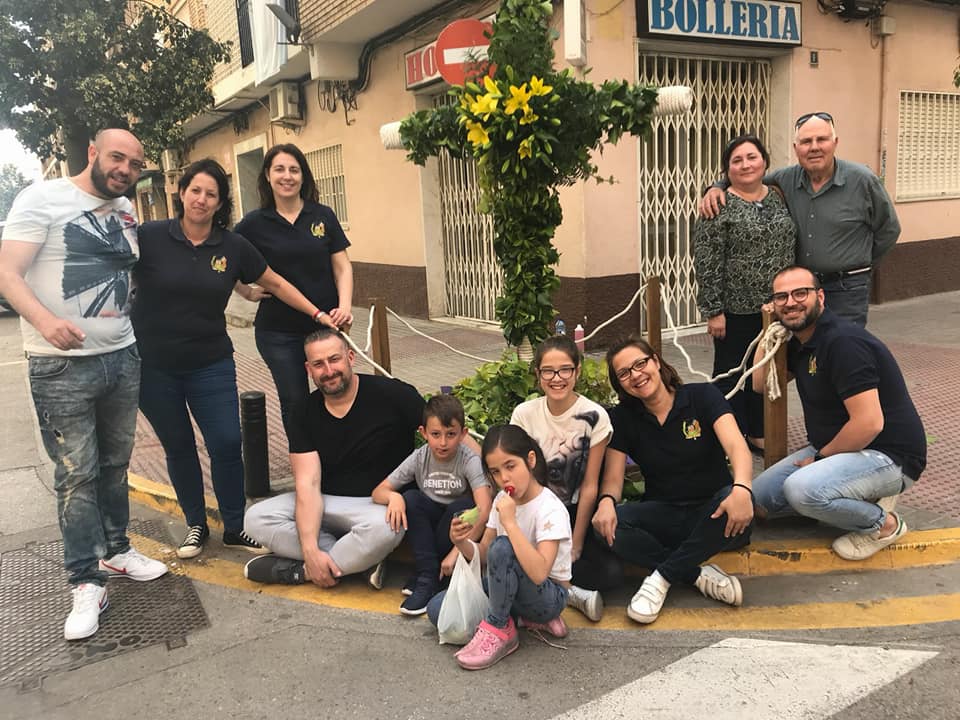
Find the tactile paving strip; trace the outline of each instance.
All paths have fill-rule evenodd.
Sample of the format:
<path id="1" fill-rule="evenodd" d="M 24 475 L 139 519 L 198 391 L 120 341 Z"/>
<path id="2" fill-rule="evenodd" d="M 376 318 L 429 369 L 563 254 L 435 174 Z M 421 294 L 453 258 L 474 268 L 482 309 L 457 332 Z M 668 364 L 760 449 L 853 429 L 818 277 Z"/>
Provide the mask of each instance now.
<path id="1" fill-rule="evenodd" d="M 118 578 L 108 582 L 110 606 L 101 616 L 99 631 L 89 639 L 67 642 L 63 637 L 63 623 L 71 608 L 71 598 L 62 564 L 62 541 L 33 545 L 0 554 L 0 685 L 19 684 L 23 690 L 38 687 L 44 676 L 72 669 L 127 652 L 162 643 L 172 648 L 184 645 L 187 634 L 210 625 L 206 613 L 190 580 L 172 572 L 148 583 Z M 152 521 L 131 522 L 129 531 L 163 544 L 167 541 L 161 526 Z"/>

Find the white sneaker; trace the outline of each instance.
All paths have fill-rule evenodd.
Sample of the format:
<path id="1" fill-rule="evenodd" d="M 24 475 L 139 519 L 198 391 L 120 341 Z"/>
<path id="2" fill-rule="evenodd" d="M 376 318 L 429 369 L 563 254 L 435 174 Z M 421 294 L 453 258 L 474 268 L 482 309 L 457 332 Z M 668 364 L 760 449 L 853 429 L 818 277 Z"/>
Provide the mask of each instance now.
<path id="1" fill-rule="evenodd" d="M 72 609 L 66 620 L 64 627 L 64 636 L 66 640 L 76 640 L 86 638 L 96 633 L 99 627 L 99 615 L 109 606 L 107 587 L 89 583 L 84 583 L 72 588 L 73 604 Z"/>
<path id="2" fill-rule="evenodd" d="M 590 620 L 597 623 L 602 617 L 604 606 L 602 597 L 598 591 L 590 591 L 572 584 L 568 589 L 568 604 L 582 613 Z"/>
<path id="3" fill-rule="evenodd" d="M 640 623 L 647 624 L 654 622 L 657 618 L 665 601 L 666 595 L 671 584 L 661 576 L 658 571 L 653 571 L 645 580 L 631 600 L 627 610 L 628 617 Z"/>
<path id="4" fill-rule="evenodd" d="M 126 552 L 118 554 L 108 559 L 100 560 L 99 565 L 100 570 L 106 572 L 112 577 L 125 577 L 140 581 L 147 581 L 155 579 L 165 574 L 168 570 L 167 566 L 162 562 L 146 557 L 131 547 Z"/>
<path id="5" fill-rule="evenodd" d="M 713 564 L 701 566 L 701 572 L 694 585 L 705 597 L 717 600 L 733 606 L 740 606 L 742 602 L 742 589 L 739 580 L 735 576 L 729 575 Z"/>
<path id="6" fill-rule="evenodd" d="M 897 526 L 893 533 L 885 537 L 879 537 L 879 530 L 867 533 L 851 532 L 837 538 L 832 545 L 834 552 L 841 557 L 848 560 L 862 560 L 870 557 L 880 550 L 894 543 L 907 533 L 907 526 L 900 516 L 895 513 L 888 513 L 897 519 Z"/>
<path id="7" fill-rule="evenodd" d="M 386 570 L 385 561 L 381 561 L 377 565 L 373 567 L 369 576 L 368 581 L 371 587 L 377 590 L 382 590 L 384 582 Z"/>

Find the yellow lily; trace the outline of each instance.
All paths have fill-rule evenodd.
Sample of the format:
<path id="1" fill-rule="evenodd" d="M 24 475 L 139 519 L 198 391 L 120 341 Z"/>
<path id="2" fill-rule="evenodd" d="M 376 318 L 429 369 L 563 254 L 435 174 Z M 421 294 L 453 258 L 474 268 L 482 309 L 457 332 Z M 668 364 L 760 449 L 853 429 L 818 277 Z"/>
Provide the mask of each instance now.
<path id="1" fill-rule="evenodd" d="M 518 150 L 518 154 L 520 158 L 528 158 L 532 156 L 532 149 L 533 135 L 523 140 L 519 145 Z"/>
<path id="2" fill-rule="evenodd" d="M 507 115 L 511 115 L 518 110 L 526 111 L 531 94 L 527 89 L 527 84 L 523 83 L 519 88 L 510 85 L 509 90 L 511 97 L 507 99 L 504 107 L 504 111 Z"/>
<path id="3" fill-rule="evenodd" d="M 468 109 L 475 100 L 474 96 L 468 93 L 464 93 L 460 98 L 459 104 L 462 109 Z"/>
<path id="4" fill-rule="evenodd" d="M 481 123 L 467 120 L 465 124 L 468 130 L 467 140 L 477 147 L 481 147 L 489 142 L 489 136 L 486 130 Z"/>
<path id="5" fill-rule="evenodd" d="M 545 95 L 552 92 L 553 86 L 544 85 L 543 80 L 535 76 L 533 76 L 530 81 L 531 94 L 539 96 Z"/>
<path id="6" fill-rule="evenodd" d="M 521 125 L 525 125 L 530 124 L 534 122 L 539 119 L 539 116 L 534 113 L 532 109 L 529 105 L 524 107 L 524 112 L 523 116 L 519 121 Z"/>
<path id="7" fill-rule="evenodd" d="M 470 106 L 470 111 L 475 115 L 482 118 L 483 120 L 487 120 L 490 114 L 495 111 L 498 103 L 498 98 L 488 93 L 476 99 Z"/>
<path id="8" fill-rule="evenodd" d="M 498 86 L 494 80 L 488 76 L 484 76 L 483 82 L 487 93 L 495 97 L 501 97 L 502 94 Z"/>

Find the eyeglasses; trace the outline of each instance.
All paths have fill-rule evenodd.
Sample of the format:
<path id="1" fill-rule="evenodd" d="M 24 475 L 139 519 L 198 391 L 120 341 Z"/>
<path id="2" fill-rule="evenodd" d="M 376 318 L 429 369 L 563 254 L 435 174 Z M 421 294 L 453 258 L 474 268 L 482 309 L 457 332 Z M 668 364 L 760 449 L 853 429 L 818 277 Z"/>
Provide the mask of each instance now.
<path id="1" fill-rule="evenodd" d="M 640 358 L 633 362 L 631 366 L 619 370 L 614 374 L 619 381 L 624 381 L 634 372 L 638 373 L 643 371 L 647 364 L 652 359 L 652 355 L 647 357 Z"/>
<path id="2" fill-rule="evenodd" d="M 834 119 L 828 112 L 812 112 L 800 116 L 796 121 L 795 126 L 796 131 L 809 120 L 814 117 L 817 117 L 828 122 L 832 125 L 834 125 Z"/>
<path id="3" fill-rule="evenodd" d="M 542 368 L 538 369 L 538 373 L 541 378 L 548 381 L 553 379 L 558 376 L 564 380 L 570 379 L 573 376 L 576 369 L 574 366 L 564 366 L 556 369 L 550 368 Z"/>
<path id="4" fill-rule="evenodd" d="M 771 297 L 773 303 L 778 306 L 782 306 L 786 304 L 789 298 L 796 302 L 801 302 L 805 301 L 811 292 L 816 292 L 817 288 L 811 287 L 802 287 L 794 289 L 789 292 L 781 292 L 773 293 Z"/>

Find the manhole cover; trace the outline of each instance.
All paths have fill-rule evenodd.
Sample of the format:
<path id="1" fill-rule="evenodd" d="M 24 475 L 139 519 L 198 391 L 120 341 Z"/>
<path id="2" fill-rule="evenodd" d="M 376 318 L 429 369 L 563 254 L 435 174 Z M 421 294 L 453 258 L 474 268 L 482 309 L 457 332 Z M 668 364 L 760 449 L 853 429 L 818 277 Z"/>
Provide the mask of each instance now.
<path id="1" fill-rule="evenodd" d="M 126 652 L 161 643 L 174 647 L 184 644 L 186 634 L 210 626 L 205 612 L 190 579 L 172 572 L 152 582 L 139 582 L 118 578 L 109 582 L 110 606 L 101 616 L 99 632 L 85 640 L 67 642 L 63 637 L 63 623 L 72 605 L 62 562 L 62 541 L 33 545 L 0 554 L 0 685 L 20 684 L 24 688 L 37 687 L 44 676 L 72 669 Z M 163 545 L 168 542 L 161 527 L 153 521 L 135 521 L 130 524 L 129 532 Z M 153 549 L 136 542 L 140 549 L 154 556 Z"/>

